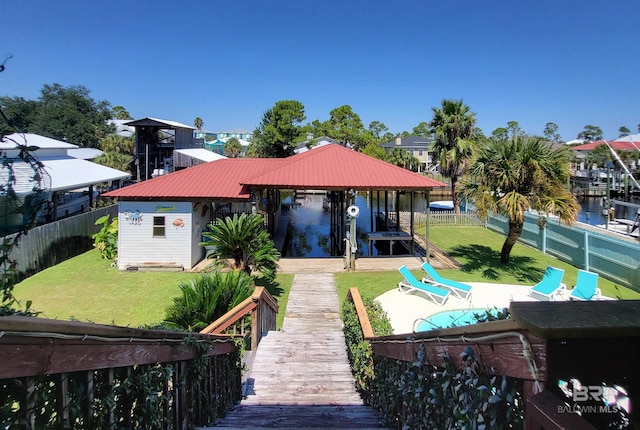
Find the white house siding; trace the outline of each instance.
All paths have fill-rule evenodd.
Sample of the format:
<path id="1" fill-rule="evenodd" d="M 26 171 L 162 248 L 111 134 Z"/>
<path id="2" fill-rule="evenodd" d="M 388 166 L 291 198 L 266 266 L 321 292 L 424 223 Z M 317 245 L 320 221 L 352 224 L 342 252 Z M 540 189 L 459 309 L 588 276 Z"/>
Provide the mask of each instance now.
<path id="1" fill-rule="evenodd" d="M 194 248 L 200 240 L 194 241 L 194 229 L 198 228 L 194 223 L 194 218 L 191 202 L 157 202 L 121 201 L 119 205 L 118 268 L 125 271 L 128 267 L 136 267 L 170 265 L 181 265 L 186 271 L 199 261 L 194 261 Z M 153 237 L 154 228 L 153 223 L 154 217 L 165 216 L 165 235 L 161 237 Z M 197 216 L 196 223 L 201 219 Z"/>

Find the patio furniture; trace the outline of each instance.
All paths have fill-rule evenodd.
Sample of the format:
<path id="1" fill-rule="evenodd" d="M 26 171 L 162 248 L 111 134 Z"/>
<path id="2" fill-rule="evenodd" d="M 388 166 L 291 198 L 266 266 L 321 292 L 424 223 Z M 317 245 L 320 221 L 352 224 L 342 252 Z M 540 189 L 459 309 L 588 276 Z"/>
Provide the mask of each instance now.
<path id="1" fill-rule="evenodd" d="M 472 288 L 470 285 L 459 282 L 442 277 L 427 261 L 422 264 L 422 269 L 426 272 L 426 276 L 422 278 L 422 282 L 431 284 L 438 287 L 441 287 L 448 290 L 453 294 L 461 299 L 466 300 L 470 298 Z"/>
<path id="2" fill-rule="evenodd" d="M 584 301 L 597 299 L 601 297 L 601 290 L 597 287 L 599 276 L 599 274 L 579 269 L 575 287 L 573 289 L 569 297 L 570 300 L 580 300 Z"/>
<path id="3" fill-rule="evenodd" d="M 545 270 L 542 280 L 532 287 L 529 293 L 530 296 L 538 299 L 552 301 L 556 299 L 560 292 L 566 289 L 566 285 L 562 281 L 564 270 L 549 266 Z"/>
<path id="4" fill-rule="evenodd" d="M 398 283 L 398 288 L 401 293 L 406 294 L 413 291 L 425 294 L 428 298 L 439 305 L 443 305 L 446 301 L 450 294 L 450 291 L 438 287 L 427 283 L 424 283 L 419 280 L 411 273 L 407 267 L 403 265 L 398 270 L 402 275 L 404 279 Z"/>

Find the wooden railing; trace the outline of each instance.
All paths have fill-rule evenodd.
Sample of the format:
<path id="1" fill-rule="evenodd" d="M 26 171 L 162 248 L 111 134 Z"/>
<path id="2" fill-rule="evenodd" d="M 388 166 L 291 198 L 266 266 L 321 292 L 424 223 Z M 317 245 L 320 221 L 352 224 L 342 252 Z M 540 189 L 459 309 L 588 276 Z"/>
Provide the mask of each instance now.
<path id="1" fill-rule="evenodd" d="M 0 428 L 39 429 L 67 429 L 165 428 L 182 429 L 208 425 L 233 405 L 241 397 L 241 368 L 238 348 L 230 337 L 171 331 L 136 329 L 85 323 L 12 316 L 0 319 Z"/>
<path id="2" fill-rule="evenodd" d="M 261 339 L 268 331 L 276 329 L 276 318 L 278 311 L 278 303 L 269 293 L 264 287 L 256 287 L 253 294 L 217 320 L 202 330 L 200 334 L 220 334 L 225 333 L 235 336 L 245 337 L 247 324 L 246 318 L 251 317 L 251 350 L 255 351 Z"/>
<path id="3" fill-rule="evenodd" d="M 562 398 L 557 385 L 560 380 L 568 381 L 574 378 L 585 384 L 606 384 L 624 386 L 632 405 L 640 399 L 640 375 L 630 357 L 638 358 L 637 345 L 640 340 L 640 301 L 552 302 L 511 302 L 509 319 L 459 327 L 381 337 L 375 336 L 357 289 L 352 288 L 348 296 L 356 310 L 364 338 L 370 342 L 376 363 L 386 360 L 386 364 L 405 366 L 408 370 L 422 347 L 428 365 L 444 367 L 447 359 L 460 356 L 470 348 L 492 374 L 516 378 L 522 381 L 524 399 L 526 403 L 525 420 L 527 429 L 564 429 L 569 428 L 592 429 L 597 428 L 579 415 L 571 412 L 571 398 Z M 639 417 L 637 410 L 630 418 L 632 422 L 638 423 Z M 408 407 L 400 401 L 399 409 Z M 400 419 L 407 414 L 399 413 Z"/>

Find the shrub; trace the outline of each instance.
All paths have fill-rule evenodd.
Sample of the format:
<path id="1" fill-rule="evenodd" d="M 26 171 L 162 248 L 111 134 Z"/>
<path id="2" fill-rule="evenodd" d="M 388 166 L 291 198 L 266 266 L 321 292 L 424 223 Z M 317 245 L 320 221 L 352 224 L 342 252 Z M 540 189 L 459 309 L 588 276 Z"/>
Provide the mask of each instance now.
<path id="1" fill-rule="evenodd" d="M 365 403 L 370 404 L 372 392 L 374 388 L 374 375 L 373 356 L 371 346 L 369 341 L 364 340 L 360 324 L 355 309 L 354 305 L 349 299 L 345 299 L 342 306 L 341 311 L 343 323 L 343 330 L 347 347 L 347 351 L 353 375 L 356 382 L 356 387 Z M 393 334 L 393 330 L 386 314 L 379 304 L 372 299 L 366 296 L 362 298 L 374 333 L 381 336 Z"/>
<path id="2" fill-rule="evenodd" d="M 174 298 L 174 302 L 167 310 L 164 324 L 167 328 L 194 331 L 200 331 L 247 298 L 253 293 L 252 278 L 243 271 L 231 271 L 224 273 L 214 271 L 199 275 L 196 279 L 189 282 L 179 284 L 182 295 Z"/>
<path id="3" fill-rule="evenodd" d="M 92 237 L 94 241 L 94 247 L 98 249 L 103 257 L 108 260 L 113 260 L 117 257 L 118 235 L 118 218 L 114 218 L 110 223 L 109 221 L 110 215 L 107 214 L 99 218 L 95 221 L 95 225 L 102 225 L 101 230 L 94 234 Z"/>

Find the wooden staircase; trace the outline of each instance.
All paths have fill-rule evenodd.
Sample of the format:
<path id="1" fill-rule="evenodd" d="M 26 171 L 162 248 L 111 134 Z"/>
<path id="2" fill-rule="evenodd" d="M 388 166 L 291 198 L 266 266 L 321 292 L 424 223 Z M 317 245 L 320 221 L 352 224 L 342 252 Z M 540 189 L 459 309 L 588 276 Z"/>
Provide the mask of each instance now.
<path id="1" fill-rule="evenodd" d="M 339 310 L 339 305 L 333 277 L 330 273 L 317 274 L 300 274 L 295 276 L 288 302 L 282 331 L 271 331 L 261 340 L 247 378 L 246 398 L 233 410 L 213 428 L 381 428 L 381 416 L 372 408 L 364 405 L 356 390 L 348 361 Z"/>

